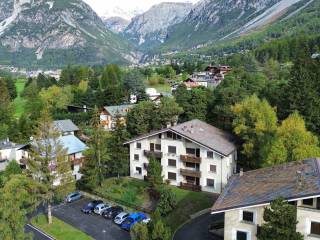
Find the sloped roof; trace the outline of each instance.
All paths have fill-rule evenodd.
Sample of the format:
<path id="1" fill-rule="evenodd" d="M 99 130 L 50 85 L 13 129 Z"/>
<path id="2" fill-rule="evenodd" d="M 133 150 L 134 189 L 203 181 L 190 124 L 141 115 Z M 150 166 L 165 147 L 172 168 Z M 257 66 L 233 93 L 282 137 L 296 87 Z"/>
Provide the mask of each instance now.
<path id="1" fill-rule="evenodd" d="M 20 149 L 26 146 L 28 145 L 22 144 L 17 144 L 8 140 L 0 140 L 0 150 L 11 149 Z"/>
<path id="2" fill-rule="evenodd" d="M 79 131 L 78 125 L 77 127 L 70 119 L 65 119 L 67 120 L 58 120 L 54 121 L 54 125 L 57 129 L 58 131 L 63 132 L 70 132 Z"/>
<path id="3" fill-rule="evenodd" d="M 226 211 L 234 209 L 253 206 L 263 204 L 267 204 L 279 197 L 282 197 L 287 200 L 290 200 L 320 195 L 320 159 L 316 158 L 293 162 L 268 168 L 264 168 L 252 171 L 244 172 L 243 176 L 235 175 L 232 177 L 222 193 L 212 208 L 212 213 Z"/>
<path id="4" fill-rule="evenodd" d="M 104 109 L 113 117 L 119 116 L 121 117 L 125 117 L 127 115 L 128 111 L 129 110 L 135 106 L 133 105 L 120 105 L 116 106 L 105 106 Z"/>
<path id="5" fill-rule="evenodd" d="M 204 122 L 200 120 L 195 119 L 169 128 L 157 131 L 137 137 L 125 143 L 127 144 L 133 142 L 137 140 L 142 139 L 164 132 L 171 131 L 176 133 L 197 143 L 215 151 L 225 156 L 230 154 L 236 150 L 235 139 L 233 135 L 226 132 Z"/>
<path id="6" fill-rule="evenodd" d="M 77 153 L 82 152 L 88 149 L 87 145 L 83 143 L 83 142 L 73 135 L 69 135 L 67 136 L 61 136 L 59 139 L 59 141 L 63 147 L 67 150 L 67 153 L 68 155 Z"/>

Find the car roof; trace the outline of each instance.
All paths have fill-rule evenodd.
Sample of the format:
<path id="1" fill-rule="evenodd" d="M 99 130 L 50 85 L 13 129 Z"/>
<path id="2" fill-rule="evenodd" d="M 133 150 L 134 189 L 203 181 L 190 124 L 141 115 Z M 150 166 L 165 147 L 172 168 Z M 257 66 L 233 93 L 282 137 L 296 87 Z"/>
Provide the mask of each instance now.
<path id="1" fill-rule="evenodd" d="M 101 203 L 96 206 L 97 207 L 101 207 L 107 205 L 103 203 Z"/>
<path id="2" fill-rule="evenodd" d="M 124 212 L 122 212 L 117 215 L 120 217 L 122 217 L 129 214 L 130 213 Z"/>

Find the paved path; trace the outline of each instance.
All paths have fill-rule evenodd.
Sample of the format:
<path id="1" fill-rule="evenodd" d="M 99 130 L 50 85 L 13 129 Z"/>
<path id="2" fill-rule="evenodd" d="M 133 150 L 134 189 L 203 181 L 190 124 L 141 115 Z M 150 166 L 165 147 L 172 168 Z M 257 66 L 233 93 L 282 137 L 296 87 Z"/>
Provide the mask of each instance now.
<path id="1" fill-rule="evenodd" d="M 181 227 L 176 233 L 173 240 L 221 240 L 221 238 L 215 237 L 211 234 L 209 233 L 208 229 L 211 223 L 223 219 L 223 214 L 212 215 L 209 213 L 203 215 L 192 220 Z"/>
<path id="2" fill-rule="evenodd" d="M 33 240 L 52 240 L 52 238 L 51 238 L 45 234 L 39 231 L 32 226 L 28 224 L 28 225 L 25 226 L 25 229 L 27 233 L 32 233 L 33 237 Z"/>

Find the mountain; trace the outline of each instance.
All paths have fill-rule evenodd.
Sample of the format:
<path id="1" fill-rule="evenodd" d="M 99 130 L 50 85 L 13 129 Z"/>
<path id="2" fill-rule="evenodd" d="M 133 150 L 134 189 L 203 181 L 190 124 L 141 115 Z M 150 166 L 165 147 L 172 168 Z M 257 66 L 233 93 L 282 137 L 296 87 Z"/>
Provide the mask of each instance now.
<path id="1" fill-rule="evenodd" d="M 124 31 L 127 27 L 129 24 L 131 22 L 123 18 L 119 17 L 111 17 L 109 18 L 103 20 L 103 21 L 105 24 L 106 28 L 110 30 L 115 33 L 119 33 Z"/>
<path id="2" fill-rule="evenodd" d="M 117 63 L 127 63 L 134 60 L 135 56 L 132 52 L 129 44 L 119 36 L 106 29 L 104 24 L 94 11 L 87 4 L 80 0 L 1 0 L 0 5 L 0 64 L 5 65 L 11 65 L 29 67 L 60 67 L 66 64 L 99 64 L 112 62 Z"/>
<path id="3" fill-rule="evenodd" d="M 108 6 L 108 9 L 104 11 L 99 15 L 101 16 L 103 20 L 114 17 L 119 17 L 128 21 L 129 21 L 134 17 L 143 13 L 144 11 L 138 7 L 132 10 L 125 10 L 120 7 L 116 6 L 117 7 L 109 8 Z"/>
<path id="4" fill-rule="evenodd" d="M 133 18 L 131 22 L 125 30 L 122 35 L 132 43 L 139 47 L 139 49 L 146 49 L 151 48 L 160 44 L 164 42 L 167 37 L 167 29 L 173 25 L 181 22 L 191 10 L 193 5 L 190 3 L 168 3 L 164 2 L 166 3 L 161 3 L 152 7 L 146 12 Z"/>
<path id="5" fill-rule="evenodd" d="M 261 29 L 266 26 L 278 21 L 285 14 L 291 11 L 293 5 L 302 2 L 310 2 L 306 0 L 237 0 L 235 5 L 235 0 L 203 0 L 199 2 L 181 22 L 172 26 L 168 29 L 168 33 L 166 41 L 161 47 L 164 51 L 180 50 L 203 47 L 208 44 L 212 44 L 229 39 L 238 37 Z"/>

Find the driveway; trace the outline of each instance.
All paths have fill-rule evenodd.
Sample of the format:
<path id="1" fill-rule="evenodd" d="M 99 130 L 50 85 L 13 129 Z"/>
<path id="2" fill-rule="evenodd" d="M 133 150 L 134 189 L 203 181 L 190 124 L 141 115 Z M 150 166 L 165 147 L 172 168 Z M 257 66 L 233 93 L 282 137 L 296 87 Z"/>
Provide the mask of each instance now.
<path id="1" fill-rule="evenodd" d="M 88 215 L 81 212 L 81 207 L 91 200 L 85 198 L 76 202 L 69 204 L 64 203 L 53 208 L 53 215 L 63 221 L 67 223 L 84 232 L 95 239 L 102 240 L 130 240 L 130 236 L 128 232 L 123 230 L 118 226 L 114 224 L 112 220 L 107 220 L 100 216 L 95 214 Z"/>
<path id="2" fill-rule="evenodd" d="M 176 233 L 174 237 L 174 240 L 193 240 L 197 239 L 206 240 L 222 240 L 222 238 L 213 236 L 209 231 L 208 229 L 211 224 L 216 221 L 218 221 L 224 218 L 224 214 L 211 215 L 210 212 L 192 220 L 181 227 Z"/>

